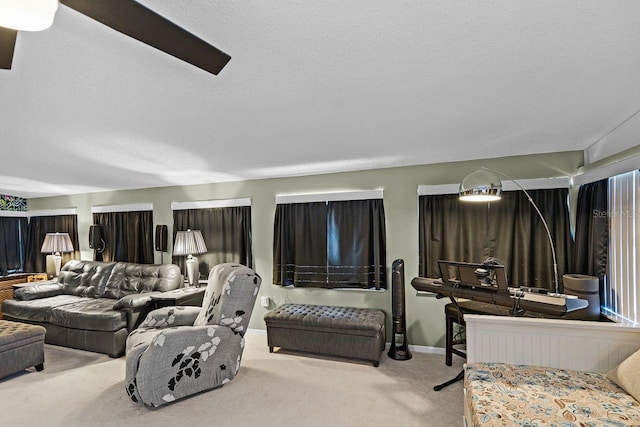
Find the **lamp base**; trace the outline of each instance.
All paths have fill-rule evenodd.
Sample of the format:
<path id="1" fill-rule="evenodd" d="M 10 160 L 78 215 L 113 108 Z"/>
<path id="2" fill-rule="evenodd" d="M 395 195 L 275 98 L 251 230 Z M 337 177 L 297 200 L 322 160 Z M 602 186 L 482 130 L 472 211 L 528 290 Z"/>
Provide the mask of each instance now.
<path id="1" fill-rule="evenodd" d="M 189 256 L 186 260 L 186 267 L 187 275 L 189 286 L 197 286 L 199 283 L 199 267 L 197 258 L 193 256 Z"/>
<path id="2" fill-rule="evenodd" d="M 45 271 L 48 277 L 48 279 L 52 279 L 55 275 L 56 268 L 51 254 L 46 255 Z"/>
<path id="3" fill-rule="evenodd" d="M 46 256 L 45 270 L 49 278 L 54 278 L 60 275 L 62 256 L 60 255 L 55 255 L 51 254 Z"/>
<path id="4" fill-rule="evenodd" d="M 55 277 L 58 277 L 60 273 L 61 267 L 62 256 L 59 254 L 55 254 L 52 256 L 55 269 Z"/>

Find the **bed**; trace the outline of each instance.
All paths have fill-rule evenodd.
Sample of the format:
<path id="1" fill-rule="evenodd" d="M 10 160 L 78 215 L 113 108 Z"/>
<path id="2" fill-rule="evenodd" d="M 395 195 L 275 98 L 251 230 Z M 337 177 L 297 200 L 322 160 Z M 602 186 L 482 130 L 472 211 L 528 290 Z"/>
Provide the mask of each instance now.
<path id="1" fill-rule="evenodd" d="M 465 404 L 465 426 L 507 426 L 514 425 L 537 426 L 640 426 L 640 405 L 637 400 L 640 381 L 640 329 L 612 323 L 470 315 L 465 317 L 467 328 L 467 359 L 464 382 Z"/>

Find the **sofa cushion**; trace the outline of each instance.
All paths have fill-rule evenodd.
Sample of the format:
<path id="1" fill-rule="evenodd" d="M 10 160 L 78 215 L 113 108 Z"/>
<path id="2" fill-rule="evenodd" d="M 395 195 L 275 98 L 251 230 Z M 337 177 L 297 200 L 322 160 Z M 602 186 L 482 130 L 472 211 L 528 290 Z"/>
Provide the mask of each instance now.
<path id="1" fill-rule="evenodd" d="M 104 293 L 107 282 L 116 263 L 109 262 L 89 261 L 72 260 L 66 263 L 63 267 L 58 278 L 58 283 L 63 286 L 63 292 L 67 294 L 94 298 L 99 297 Z"/>
<path id="2" fill-rule="evenodd" d="M 78 298 L 77 300 L 68 304 L 55 307 L 51 310 L 49 322 L 55 325 L 77 329 L 100 331 L 115 331 L 127 327 L 127 320 L 126 313 L 118 310 L 113 310 L 114 303 L 112 299 L 106 298 Z"/>
<path id="3" fill-rule="evenodd" d="M 14 290 L 13 293 L 14 299 L 19 300 L 30 300 L 44 298 L 63 294 L 63 287 L 59 284 L 51 281 L 47 281 L 32 285 L 25 286 Z"/>
<path id="4" fill-rule="evenodd" d="M 178 288 L 180 284 L 180 270 L 178 266 L 174 264 L 164 264 L 160 265 L 127 263 L 123 262 L 117 262 L 113 267 L 110 276 L 107 281 L 105 291 L 102 296 L 108 298 L 119 299 L 129 294 L 156 291 L 168 291 Z"/>
<path id="5" fill-rule="evenodd" d="M 49 322 L 51 318 L 51 313 L 54 308 L 76 302 L 80 297 L 69 295 L 59 295 L 56 296 L 25 301 L 11 300 L 4 301 L 2 306 L 3 314 L 11 318 L 35 322 Z"/>

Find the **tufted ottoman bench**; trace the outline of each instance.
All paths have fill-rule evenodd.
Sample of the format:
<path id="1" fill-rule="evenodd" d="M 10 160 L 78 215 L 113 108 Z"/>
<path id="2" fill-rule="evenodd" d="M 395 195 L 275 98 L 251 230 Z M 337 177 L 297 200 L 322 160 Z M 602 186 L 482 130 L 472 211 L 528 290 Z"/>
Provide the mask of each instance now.
<path id="1" fill-rule="evenodd" d="M 266 324 L 268 344 L 271 353 L 276 346 L 284 349 L 308 352 L 327 355 L 361 359 L 372 361 L 374 366 L 378 367 L 380 357 L 385 345 L 385 313 L 381 310 L 376 309 L 300 304 L 285 304 L 266 313 L 264 319 Z"/>
<path id="2" fill-rule="evenodd" d="M 44 366 L 44 346 L 45 328 L 41 326 L 21 323 L 10 321 L 0 320 L 0 379 L 34 365 L 37 371 L 43 370 Z"/>

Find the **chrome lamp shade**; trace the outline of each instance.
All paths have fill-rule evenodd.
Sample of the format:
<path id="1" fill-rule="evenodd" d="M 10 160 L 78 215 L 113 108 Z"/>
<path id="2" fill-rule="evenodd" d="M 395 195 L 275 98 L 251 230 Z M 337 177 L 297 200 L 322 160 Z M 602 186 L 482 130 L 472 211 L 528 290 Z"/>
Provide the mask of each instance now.
<path id="1" fill-rule="evenodd" d="M 27 31 L 39 31 L 47 29 L 52 25 L 55 14 L 58 8 L 58 0 L 3 0 L 0 4 L 0 26 L 16 30 Z"/>
<path id="2" fill-rule="evenodd" d="M 55 268 L 55 277 L 59 276 L 62 258 L 61 253 L 73 252 L 74 248 L 68 233 L 57 233 L 47 233 L 40 251 L 43 253 L 52 254 L 52 257 Z"/>
<path id="3" fill-rule="evenodd" d="M 204 239 L 200 230 L 192 230 L 188 229 L 187 231 L 177 231 L 173 249 L 173 256 L 187 256 L 186 262 L 186 266 L 188 281 L 190 286 L 196 286 L 198 281 L 199 274 L 198 269 L 198 263 L 197 258 L 192 255 L 195 254 L 207 253 L 207 248 Z"/>
<path id="4" fill-rule="evenodd" d="M 501 198 L 502 188 L 501 179 L 496 174 L 489 170 L 482 168 L 466 176 L 459 185 L 459 196 L 460 200 L 469 201 L 486 202 L 499 200 Z"/>

